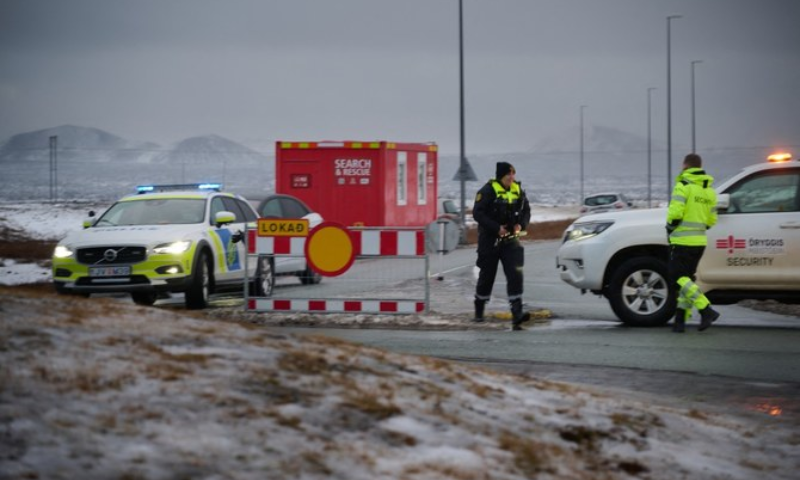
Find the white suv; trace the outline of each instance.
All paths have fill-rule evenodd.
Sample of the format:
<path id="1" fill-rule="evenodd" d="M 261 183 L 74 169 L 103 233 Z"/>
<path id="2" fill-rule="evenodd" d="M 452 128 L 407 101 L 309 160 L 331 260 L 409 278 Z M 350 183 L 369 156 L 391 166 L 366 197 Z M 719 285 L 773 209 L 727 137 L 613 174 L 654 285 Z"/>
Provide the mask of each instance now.
<path id="1" fill-rule="evenodd" d="M 747 168 L 718 186 L 718 224 L 708 231 L 708 244 L 697 271 L 697 282 L 713 303 L 724 304 L 746 299 L 773 299 L 789 303 L 800 303 L 800 161 L 784 160 L 759 164 Z M 584 292 L 590 291 L 606 297 L 618 318 L 626 324 L 642 326 L 663 325 L 673 316 L 676 306 L 674 286 L 668 279 L 668 243 L 665 229 L 666 209 L 649 209 L 602 213 L 582 217 L 567 228 L 556 261 L 562 280 Z"/>

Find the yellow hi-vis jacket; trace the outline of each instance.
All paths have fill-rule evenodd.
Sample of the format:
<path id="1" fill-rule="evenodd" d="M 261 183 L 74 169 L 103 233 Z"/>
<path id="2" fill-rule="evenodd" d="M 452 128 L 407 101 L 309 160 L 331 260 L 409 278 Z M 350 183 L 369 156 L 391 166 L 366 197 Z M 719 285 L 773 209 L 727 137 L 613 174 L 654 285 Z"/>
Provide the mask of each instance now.
<path id="1" fill-rule="evenodd" d="M 690 168 L 685 170 L 677 177 L 668 208 L 667 219 L 668 230 L 674 228 L 669 235 L 669 241 L 672 245 L 695 246 L 707 246 L 706 230 L 717 223 L 716 200 L 716 193 L 712 186 L 713 178 L 700 168 Z"/>
<path id="2" fill-rule="evenodd" d="M 495 193 L 498 198 L 502 198 L 506 203 L 511 204 L 515 203 L 520 198 L 521 194 L 521 188 L 518 182 L 513 182 L 509 190 L 506 190 L 500 182 L 496 180 L 492 180 L 491 184 Z"/>

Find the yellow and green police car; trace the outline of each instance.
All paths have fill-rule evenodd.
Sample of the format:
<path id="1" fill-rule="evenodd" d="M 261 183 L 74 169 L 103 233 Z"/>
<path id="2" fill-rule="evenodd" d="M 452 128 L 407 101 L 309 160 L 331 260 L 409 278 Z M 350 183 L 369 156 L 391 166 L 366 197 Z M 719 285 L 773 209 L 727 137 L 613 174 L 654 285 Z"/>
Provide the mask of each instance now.
<path id="1" fill-rule="evenodd" d="M 84 229 L 71 234 L 59 242 L 54 252 L 52 266 L 54 284 L 57 292 L 84 294 L 121 292 L 130 293 L 135 303 L 150 306 L 164 293 L 184 292 L 186 308 L 201 309 L 207 307 L 209 296 L 214 292 L 243 288 L 245 280 L 246 247 L 242 237 L 249 223 L 255 225 L 257 214 L 247 200 L 237 195 L 221 192 L 221 184 L 155 185 L 138 187 L 138 193 L 120 199 L 99 217 L 90 217 L 84 224 Z"/>

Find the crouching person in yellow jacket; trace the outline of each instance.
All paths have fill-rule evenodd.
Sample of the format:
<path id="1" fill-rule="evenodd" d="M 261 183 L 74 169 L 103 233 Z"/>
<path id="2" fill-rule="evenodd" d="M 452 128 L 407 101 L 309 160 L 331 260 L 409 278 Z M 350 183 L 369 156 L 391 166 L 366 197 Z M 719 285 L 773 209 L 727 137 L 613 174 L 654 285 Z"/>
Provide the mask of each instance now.
<path id="1" fill-rule="evenodd" d="M 680 333 L 685 332 L 685 323 L 691 316 L 692 308 L 697 309 L 702 317 L 698 331 L 707 330 L 720 314 L 712 308 L 708 299 L 695 283 L 695 274 L 707 244 L 706 231 L 717 223 L 716 203 L 716 193 L 712 187 L 713 178 L 702 169 L 702 158 L 696 154 L 689 154 L 684 159 L 682 172 L 678 176 L 672 192 L 667 215 L 667 229 L 670 247 L 669 273 L 672 281 L 677 283 L 677 309 L 672 331 Z"/>

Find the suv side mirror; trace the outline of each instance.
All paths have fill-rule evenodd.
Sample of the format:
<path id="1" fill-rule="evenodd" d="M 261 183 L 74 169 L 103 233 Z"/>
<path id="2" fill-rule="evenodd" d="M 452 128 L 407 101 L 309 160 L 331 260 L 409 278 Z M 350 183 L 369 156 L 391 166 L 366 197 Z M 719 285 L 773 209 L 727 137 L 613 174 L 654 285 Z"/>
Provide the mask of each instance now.
<path id="1" fill-rule="evenodd" d="M 730 194 L 719 194 L 717 198 L 717 209 L 720 210 L 725 210 L 729 209 L 730 205 Z"/>

